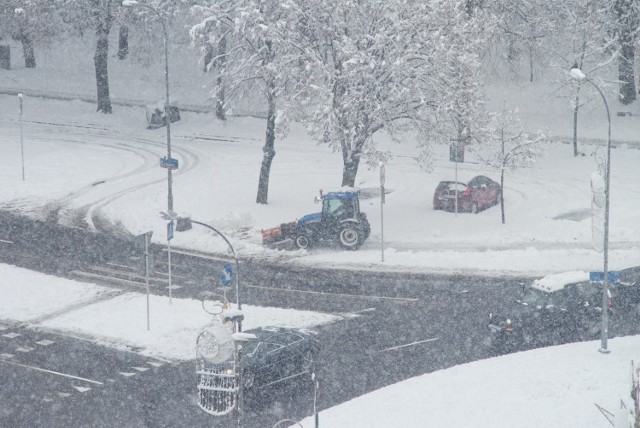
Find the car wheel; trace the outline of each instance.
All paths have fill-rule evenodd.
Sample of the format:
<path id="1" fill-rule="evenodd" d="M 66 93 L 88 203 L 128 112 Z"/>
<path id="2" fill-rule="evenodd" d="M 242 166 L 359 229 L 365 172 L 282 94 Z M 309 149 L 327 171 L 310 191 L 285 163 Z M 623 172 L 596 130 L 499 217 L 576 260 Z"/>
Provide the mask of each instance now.
<path id="1" fill-rule="evenodd" d="M 478 213 L 478 205 L 475 201 L 471 206 L 471 213 L 476 214 Z"/>
<path id="2" fill-rule="evenodd" d="M 362 243 L 362 238 L 363 232 L 355 225 L 351 224 L 347 224 L 342 226 L 338 234 L 338 239 L 340 246 L 344 249 L 351 250 L 355 250 L 359 248 Z"/>
<path id="3" fill-rule="evenodd" d="M 246 390 L 251 389 L 254 384 L 255 380 L 255 376 L 253 372 L 250 370 L 244 370 L 242 376 L 242 384 L 244 389 Z"/>
<path id="4" fill-rule="evenodd" d="M 294 242 L 295 246 L 299 249 L 308 249 L 312 247 L 313 242 L 309 235 L 306 233 L 301 233 L 296 236 L 295 235 Z"/>

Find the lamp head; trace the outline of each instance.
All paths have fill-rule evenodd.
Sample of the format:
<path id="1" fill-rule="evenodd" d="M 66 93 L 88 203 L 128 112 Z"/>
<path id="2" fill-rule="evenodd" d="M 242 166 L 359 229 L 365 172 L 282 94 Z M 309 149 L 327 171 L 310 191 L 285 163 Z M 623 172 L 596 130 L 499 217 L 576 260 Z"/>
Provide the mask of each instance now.
<path id="1" fill-rule="evenodd" d="M 578 68 L 572 68 L 570 71 L 570 75 L 572 79 L 580 81 L 585 79 L 586 77 L 586 75 Z"/>

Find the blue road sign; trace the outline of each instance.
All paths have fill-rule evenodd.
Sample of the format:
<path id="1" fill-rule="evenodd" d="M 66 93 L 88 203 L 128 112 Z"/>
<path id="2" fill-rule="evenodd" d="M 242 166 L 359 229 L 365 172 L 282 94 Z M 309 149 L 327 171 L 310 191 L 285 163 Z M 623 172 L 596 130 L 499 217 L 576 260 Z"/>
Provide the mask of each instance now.
<path id="1" fill-rule="evenodd" d="M 160 158 L 160 166 L 163 168 L 174 170 L 178 169 L 179 165 L 178 161 L 179 160 L 171 158 L 164 157 Z"/>
<path id="2" fill-rule="evenodd" d="M 173 240 L 174 232 L 174 222 L 172 219 L 171 221 L 167 223 L 167 241 L 170 241 L 172 238 Z"/>
<path id="3" fill-rule="evenodd" d="M 590 272 L 590 281 L 593 282 L 604 282 L 604 272 Z M 616 282 L 620 280 L 621 275 L 619 271 L 609 271 L 607 276 L 608 278 L 608 282 Z"/>
<path id="4" fill-rule="evenodd" d="M 232 266 L 229 264 L 225 264 L 222 271 L 220 275 L 220 282 L 223 286 L 227 286 L 230 284 L 233 271 Z"/>

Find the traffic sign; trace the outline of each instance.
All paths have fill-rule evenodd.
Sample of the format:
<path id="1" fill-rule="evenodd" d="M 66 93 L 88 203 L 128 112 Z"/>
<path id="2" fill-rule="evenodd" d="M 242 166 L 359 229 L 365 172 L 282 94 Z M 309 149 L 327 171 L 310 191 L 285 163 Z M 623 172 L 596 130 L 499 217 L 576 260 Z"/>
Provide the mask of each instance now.
<path id="1" fill-rule="evenodd" d="M 590 272 L 590 281 L 593 282 L 604 282 L 604 272 Z M 620 280 L 621 275 L 620 271 L 609 271 L 607 277 L 608 278 L 608 282 L 616 282 Z"/>
<path id="2" fill-rule="evenodd" d="M 230 284 L 233 271 L 232 266 L 229 264 L 225 264 L 222 271 L 220 275 L 220 282 L 223 286 L 227 286 Z"/>
<path id="3" fill-rule="evenodd" d="M 171 158 L 164 157 L 160 158 L 160 166 L 163 168 L 174 170 L 178 169 L 179 165 L 178 161 L 179 160 Z"/>
<path id="4" fill-rule="evenodd" d="M 462 144 L 455 142 L 450 146 L 450 160 L 451 162 L 460 163 L 464 163 L 464 154 L 465 146 Z"/>
<path id="5" fill-rule="evenodd" d="M 171 221 L 167 223 L 167 241 L 170 241 L 172 238 L 173 240 L 174 232 L 174 222 L 172 219 Z"/>

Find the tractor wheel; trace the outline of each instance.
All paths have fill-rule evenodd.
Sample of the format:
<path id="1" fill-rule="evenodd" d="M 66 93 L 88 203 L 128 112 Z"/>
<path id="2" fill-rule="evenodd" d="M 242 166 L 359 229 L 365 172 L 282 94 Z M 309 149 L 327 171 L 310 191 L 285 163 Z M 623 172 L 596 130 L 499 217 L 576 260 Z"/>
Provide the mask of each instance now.
<path id="1" fill-rule="evenodd" d="M 364 236 L 363 232 L 357 225 L 353 224 L 346 224 L 342 226 L 338 234 L 338 241 L 340 245 L 343 249 L 350 250 L 357 250 L 361 245 L 363 241 Z"/>
<path id="2" fill-rule="evenodd" d="M 294 241 L 295 246 L 299 249 L 309 249 L 313 246 L 313 242 L 308 233 L 303 232 L 295 236 Z"/>

